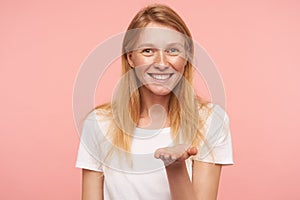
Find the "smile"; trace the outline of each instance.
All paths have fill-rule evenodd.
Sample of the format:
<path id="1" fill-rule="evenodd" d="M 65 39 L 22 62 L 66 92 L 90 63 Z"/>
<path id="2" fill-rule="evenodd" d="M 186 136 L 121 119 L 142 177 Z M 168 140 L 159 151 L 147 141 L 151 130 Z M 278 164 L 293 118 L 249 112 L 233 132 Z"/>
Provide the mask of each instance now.
<path id="1" fill-rule="evenodd" d="M 147 74 L 153 78 L 153 79 L 160 80 L 166 80 L 170 78 L 173 74 L 174 73 L 170 74 L 159 74 L 149 73 Z"/>

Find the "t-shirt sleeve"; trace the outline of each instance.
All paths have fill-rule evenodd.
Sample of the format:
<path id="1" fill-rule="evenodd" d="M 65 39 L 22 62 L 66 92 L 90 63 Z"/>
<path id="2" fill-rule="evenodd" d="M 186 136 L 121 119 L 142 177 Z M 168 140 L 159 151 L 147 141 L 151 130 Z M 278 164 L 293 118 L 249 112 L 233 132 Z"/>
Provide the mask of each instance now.
<path id="1" fill-rule="evenodd" d="M 95 112 L 91 112 L 85 119 L 83 125 L 80 137 L 80 142 L 77 155 L 76 166 L 78 168 L 87 169 L 95 171 L 102 172 L 102 168 L 101 147 L 101 139 L 103 135 L 98 123 L 97 118 Z"/>
<path id="2" fill-rule="evenodd" d="M 229 118 L 226 112 L 218 105 L 214 104 L 212 108 L 211 113 L 205 123 L 206 127 L 205 140 L 199 149 L 198 154 L 193 157 L 192 159 L 200 161 L 205 162 L 220 164 L 227 165 L 234 164 L 233 158 L 232 145 L 231 135 L 229 122 Z"/>

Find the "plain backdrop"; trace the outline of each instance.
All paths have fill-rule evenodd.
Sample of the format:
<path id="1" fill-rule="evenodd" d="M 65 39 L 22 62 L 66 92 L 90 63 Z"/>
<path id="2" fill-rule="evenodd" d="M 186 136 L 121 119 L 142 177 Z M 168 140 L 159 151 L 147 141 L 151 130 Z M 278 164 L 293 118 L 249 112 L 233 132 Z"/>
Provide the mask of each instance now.
<path id="1" fill-rule="evenodd" d="M 293 200 L 300 199 L 299 188 L 299 127 L 300 98 L 299 89 L 300 15 L 300 2 L 295 0 L 262 0 L 242 1 L 238 0 L 216 1 L 169 0 L 165 1 L 123 0 L 98 1 L 94 0 L 80 1 L 63 0 L 43 1 L 0 0 L 0 7 L 0 126 L 0 199 L 11 200 L 21 199 L 66 200 L 80 199 L 81 187 L 81 170 L 74 168 L 79 138 L 76 126 L 73 120 L 72 101 L 73 86 L 81 64 L 88 55 L 97 45 L 113 35 L 125 30 L 135 13 L 145 5 L 155 2 L 161 2 L 169 5 L 181 15 L 189 27 L 194 37 L 207 51 L 214 61 L 222 77 L 226 93 L 226 109 L 230 118 L 234 152 L 235 166 L 223 167 L 219 193 L 219 200 L 249 200 L 258 199 L 265 200 L 286 199 Z M 108 98 L 113 84 L 100 85 L 101 92 L 97 92 L 96 103 Z M 118 68 L 113 68 L 112 73 L 119 74 Z M 108 76 L 102 80 L 111 80 Z"/>

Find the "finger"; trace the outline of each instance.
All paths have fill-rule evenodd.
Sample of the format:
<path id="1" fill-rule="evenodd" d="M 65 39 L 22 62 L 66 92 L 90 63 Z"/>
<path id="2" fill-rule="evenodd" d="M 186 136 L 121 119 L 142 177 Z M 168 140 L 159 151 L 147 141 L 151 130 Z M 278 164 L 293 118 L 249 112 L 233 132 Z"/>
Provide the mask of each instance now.
<path id="1" fill-rule="evenodd" d="M 164 160 L 169 160 L 170 159 L 170 155 L 166 154 L 160 154 L 159 157 L 159 159 Z"/>
<path id="2" fill-rule="evenodd" d="M 170 156 L 167 160 L 164 156 L 164 159 L 161 160 L 163 161 L 165 166 L 169 166 L 170 165 L 177 160 L 173 160 Z"/>
<path id="3" fill-rule="evenodd" d="M 164 159 L 166 160 L 170 160 L 171 156 L 169 154 L 165 154 L 164 156 L 163 154 Z"/>
<path id="4" fill-rule="evenodd" d="M 196 155 L 198 152 L 197 148 L 195 147 L 190 147 L 187 151 L 187 152 L 189 155 L 190 156 Z"/>
<path id="5" fill-rule="evenodd" d="M 155 152 L 154 157 L 157 159 L 159 159 L 160 155 L 156 153 Z"/>
<path id="6" fill-rule="evenodd" d="M 162 152 L 155 152 L 154 157 L 158 159 L 162 158 L 160 157 L 164 155 Z"/>
<path id="7" fill-rule="evenodd" d="M 161 149 L 157 149 L 154 154 L 154 157 L 158 159 L 159 159 L 162 154 L 163 156 L 163 151 L 162 153 L 163 149 L 159 148 Z"/>
<path id="8" fill-rule="evenodd" d="M 177 160 L 178 158 L 178 156 L 176 155 L 172 155 L 171 158 L 173 160 Z"/>

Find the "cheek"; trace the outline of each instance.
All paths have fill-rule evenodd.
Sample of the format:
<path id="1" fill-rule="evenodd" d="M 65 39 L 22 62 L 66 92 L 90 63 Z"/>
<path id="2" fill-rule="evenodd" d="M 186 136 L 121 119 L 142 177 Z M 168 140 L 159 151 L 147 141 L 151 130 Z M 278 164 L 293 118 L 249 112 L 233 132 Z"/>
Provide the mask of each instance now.
<path id="1" fill-rule="evenodd" d="M 175 69 L 177 71 L 183 74 L 185 65 L 187 64 L 187 60 L 184 58 L 180 57 L 176 57 L 172 59 L 171 58 L 170 62 Z"/>
<path id="2" fill-rule="evenodd" d="M 187 62 L 186 58 L 177 56 L 179 57 L 173 56 L 175 57 L 168 57 L 166 61 L 177 71 L 181 73 L 185 72 L 184 71 L 184 68 Z M 132 59 L 132 61 L 134 65 L 134 67 L 138 67 L 138 66 L 142 67 L 143 66 L 147 66 L 153 64 L 155 61 L 155 57 L 148 57 L 135 54 L 133 54 Z"/>
<path id="3" fill-rule="evenodd" d="M 135 68 L 134 66 L 134 71 L 136 75 L 136 76 L 142 83 L 146 81 L 144 81 L 145 77 L 144 76 L 146 75 L 145 72 L 147 69 L 148 68 L 147 65 L 142 64 L 144 63 L 136 63 Z"/>
<path id="4" fill-rule="evenodd" d="M 133 61 L 134 66 L 141 66 L 145 65 L 150 64 L 153 62 L 153 58 L 149 57 L 142 56 L 136 55 L 135 54 L 132 58 L 132 63 Z"/>

